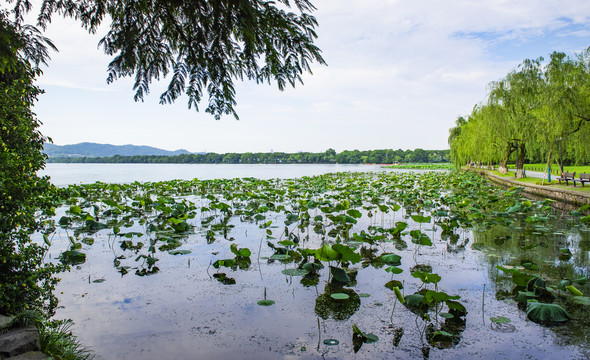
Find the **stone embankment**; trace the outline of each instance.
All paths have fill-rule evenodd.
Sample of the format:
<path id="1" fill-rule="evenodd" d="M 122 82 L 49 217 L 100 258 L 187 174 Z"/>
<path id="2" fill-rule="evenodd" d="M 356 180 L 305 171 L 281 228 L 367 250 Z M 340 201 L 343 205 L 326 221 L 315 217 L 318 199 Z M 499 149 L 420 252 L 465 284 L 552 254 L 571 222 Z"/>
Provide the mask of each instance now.
<path id="1" fill-rule="evenodd" d="M 572 185 L 572 189 L 562 189 L 551 186 L 544 186 L 516 181 L 509 178 L 494 175 L 491 171 L 482 169 L 468 169 L 468 170 L 477 172 L 491 181 L 497 184 L 509 187 L 523 187 L 523 193 L 538 198 L 546 198 L 558 201 L 561 204 L 556 204 L 556 207 L 566 210 L 570 210 L 590 203 L 590 193 L 576 191 Z"/>
<path id="2" fill-rule="evenodd" d="M 30 326 L 22 328 L 11 328 L 13 318 L 11 317 L 0 315 L 0 359 L 21 360 L 45 360 L 51 358 L 40 351 L 39 336 L 39 330 L 34 326 Z"/>

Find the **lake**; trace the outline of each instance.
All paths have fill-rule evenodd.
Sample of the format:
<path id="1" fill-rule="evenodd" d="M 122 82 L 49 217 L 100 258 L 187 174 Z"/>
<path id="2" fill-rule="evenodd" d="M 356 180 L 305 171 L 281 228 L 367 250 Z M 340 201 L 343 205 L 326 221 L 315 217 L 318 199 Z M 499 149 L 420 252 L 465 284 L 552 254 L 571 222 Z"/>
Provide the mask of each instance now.
<path id="1" fill-rule="evenodd" d="M 178 179 L 191 180 L 195 178 L 202 179 L 222 179 L 252 177 L 263 179 L 282 178 L 293 178 L 305 176 L 312 176 L 334 172 L 393 171 L 389 169 L 383 169 L 379 165 L 309 164 L 296 165 L 290 164 L 286 165 L 276 164 L 238 164 L 70 164 L 48 163 L 45 169 L 38 173 L 42 176 L 47 175 L 51 177 L 52 183 L 57 186 L 63 186 L 71 184 L 84 184 L 96 182 L 129 183 L 136 181 L 142 182 L 155 181 L 164 181 Z"/>
<path id="2" fill-rule="evenodd" d="M 587 308 L 590 230 L 573 215 L 555 211 L 542 201 L 532 202 L 519 196 L 517 190 L 501 190 L 470 174 L 452 176 L 439 172 L 402 172 L 361 165 L 134 165 L 50 164 L 46 170 L 58 185 L 80 182 L 89 184 L 71 189 L 55 220 L 61 224 L 51 236 L 51 261 L 74 249 L 86 255 L 61 277 L 56 293 L 61 301 L 55 317 L 73 319 L 79 340 L 103 359 L 375 359 L 410 358 L 457 359 L 588 358 L 590 326 Z M 545 285 L 528 289 L 514 284 L 514 280 L 545 278 L 555 300 L 570 311 L 574 319 L 562 325 L 542 325 L 530 320 L 514 298 L 522 292 L 533 302 Z M 557 288 L 566 280 L 587 295 L 577 298 Z M 188 180 L 134 185 L 133 180 L 152 181 L 163 178 Z M 93 181 L 109 182 L 108 176 L 128 185 L 99 184 Z M 497 325 L 491 318 L 506 317 L 511 323 Z M 346 170 L 346 174 L 303 177 Z M 417 300 L 426 307 L 406 305 Z M 396 287 L 406 303 L 396 296 Z"/>

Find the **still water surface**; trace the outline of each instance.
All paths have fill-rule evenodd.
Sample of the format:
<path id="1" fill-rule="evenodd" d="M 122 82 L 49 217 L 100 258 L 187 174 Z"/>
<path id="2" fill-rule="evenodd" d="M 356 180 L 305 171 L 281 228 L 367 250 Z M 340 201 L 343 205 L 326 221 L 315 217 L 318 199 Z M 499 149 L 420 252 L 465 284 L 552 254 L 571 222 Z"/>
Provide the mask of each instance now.
<path id="1" fill-rule="evenodd" d="M 189 180 L 196 178 L 203 180 L 254 177 L 261 179 L 286 178 L 295 178 L 305 176 L 312 176 L 336 172 L 351 172 L 386 171 L 378 165 L 371 165 L 319 164 L 286 165 L 276 164 L 65 164 L 49 163 L 44 170 L 39 172 L 40 176 L 49 175 L 54 185 L 63 186 L 70 184 L 85 184 L 99 182 L 119 183 L 167 181 L 176 179 Z"/>
<path id="2" fill-rule="evenodd" d="M 423 358 L 425 323 L 396 301 L 395 294 L 384 286 L 394 276 L 380 268 L 356 266 L 360 269 L 355 283 L 349 287 L 351 300 L 341 304 L 329 297 L 329 267 L 323 269 L 317 286 L 304 286 L 300 277 L 283 275 L 282 270 L 298 266 L 269 260 L 274 251 L 267 245 L 267 233 L 260 222 L 243 222 L 238 215 L 230 218 L 229 240 L 216 233 L 217 241 L 206 242 L 207 228 L 202 226 L 210 213 L 209 209 L 194 218 L 195 232 L 182 239 L 182 250 L 189 250 L 191 254 L 173 256 L 158 250 L 160 272 L 152 276 L 137 277 L 132 267 L 124 277 L 116 268 L 116 261 L 137 267 L 136 253 L 121 250 L 121 240 L 108 229 L 89 234 L 80 233 L 77 240 L 90 235 L 96 243 L 81 247 L 87 255 L 86 262 L 61 275 L 63 279 L 56 290 L 61 304 L 56 317 L 75 320 L 74 331 L 82 342 L 104 359 L 362 359 Z M 400 219 L 409 223 L 409 230 L 423 229 L 432 237 L 434 246 L 418 249 L 407 239 L 410 247 L 398 248 L 392 243 L 379 244 L 379 251 L 401 254 L 403 273 L 395 276 L 404 283 L 406 295 L 421 285 L 410 273 L 417 255 L 422 263 L 430 264 L 442 277 L 439 288 L 458 295 L 468 311 L 458 344 L 450 349 L 431 348 L 430 359 L 493 359 L 554 358 L 559 354 L 565 358 L 582 359 L 588 355 L 587 327 L 577 326 L 578 321 L 559 327 L 543 327 L 526 319 L 526 314 L 509 301 L 501 301 L 498 295 L 513 288 L 494 266 L 498 264 L 519 264 L 520 259 L 530 259 L 553 270 L 545 276 L 557 279 L 588 274 L 589 232 L 571 232 L 566 225 L 554 234 L 526 234 L 526 241 L 538 241 L 548 246 L 524 251 L 523 234 L 515 228 L 478 232 L 459 230 L 453 244 L 443 238 L 440 230 L 413 223 L 405 209 L 396 212 L 378 213 L 370 219 L 365 214 L 350 231 L 358 233 L 375 224 L 391 229 Z M 265 179 L 290 178 L 345 171 L 386 171 L 378 166 L 364 165 L 205 165 L 49 164 L 45 172 L 57 186 L 75 183 L 153 181 L 176 179 L 201 179 L 253 177 Z M 211 265 L 213 261 L 234 257 L 229 246 L 234 244 L 252 250 L 252 264 L 246 269 L 221 269 L 237 281 L 235 285 L 223 285 L 211 276 L 217 272 Z M 352 323 L 379 336 L 380 342 L 364 345 L 358 353 L 353 352 Z M 50 253 L 51 259 L 55 259 L 70 246 L 69 236 L 77 234 L 75 228 L 57 230 Z M 323 243 L 311 227 L 298 229 L 292 224 L 289 229 L 301 238 L 311 235 L 306 246 L 318 249 Z M 272 227 L 273 243 L 282 239 L 285 215 L 269 213 L 264 221 L 271 220 L 279 227 Z M 490 324 L 490 316 L 507 316 L 512 320 L 509 331 L 501 331 Z M 556 260 L 560 248 L 568 245 L 574 250 L 574 258 L 563 262 Z M 395 329 L 404 329 L 400 344 L 392 343 Z M 145 233 L 146 229 L 138 222 L 123 232 L 136 231 Z M 275 300 L 275 306 L 265 307 L 256 304 L 264 298 Z M 208 204 L 208 199 L 190 198 L 200 208 Z M 327 339 L 339 340 L 339 346 L 325 345 Z M 135 244 L 140 240 L 148 243 L 150 239 L 130 237 Z M 316 209 L 311 216 L 322 214 Z"/>

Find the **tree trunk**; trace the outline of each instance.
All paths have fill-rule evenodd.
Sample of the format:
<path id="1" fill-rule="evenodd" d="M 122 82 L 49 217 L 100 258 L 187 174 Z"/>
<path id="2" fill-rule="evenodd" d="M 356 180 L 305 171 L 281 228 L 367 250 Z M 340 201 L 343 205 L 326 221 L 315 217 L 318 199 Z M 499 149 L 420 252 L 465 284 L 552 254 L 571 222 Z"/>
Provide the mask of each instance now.
<path id="1" fill-rule="evenodd" d="M 512 144 L 508 144 L 504 155 L 500 161 L 499 165 L 498 170 L 501 174 L 506 174 L 508 173 L 507 164 L 511 154 L 514 150 L 513 146 Z"/>
<path id="2" fill-rule="evenodd" d="M 559 171 L 562 176 L 564 172 L 563 165 L 563 150 L 562 146 L 563 144 L 563 140 L 560 140 L 559 151 L 560 152 L 559 157 L 558 163 L 559 169 Z"/>
<path id="3" fill-rule="evenodd" d="M 524 177 L 524 162 L 526 154 L 526 150 L 525 145 L 524 143 L 520 143 L 518 146 L 517 156 L 516 163 L 516 170 L 517 172 L 516 177 L 519 179 Z"/>

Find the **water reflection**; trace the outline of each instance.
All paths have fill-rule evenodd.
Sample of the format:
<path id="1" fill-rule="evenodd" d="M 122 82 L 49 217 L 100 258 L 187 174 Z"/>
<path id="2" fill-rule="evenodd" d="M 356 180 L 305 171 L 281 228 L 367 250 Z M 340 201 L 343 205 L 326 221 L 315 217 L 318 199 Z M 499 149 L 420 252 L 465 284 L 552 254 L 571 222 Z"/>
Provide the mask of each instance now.
<path id="1" fill-rule="evenodd" d="M 315 312 L 320 318 L 325 319 L 344 320 L 348 319 L 359 310 L 361 301 L 357 293 L 353 290 L 339 287 L 328 284 L 325 288 L 325 292 L 316 298 L 315 307 Z M 331 295 L 335 293 L 342 293 L 348 295 L 349 299 L 334 299 Z"/>
<path id="2" fill-rule="evenodd" d="M 508 227 L 499 225 L 473 232 L 473 248 L 481 251 L 485 256 L 488 266 L 488 274 L 495 284 L 496 299 L 513 303 L 520 301 L 520 308 L 525 312 L 530 306 L 530 300 L 559 306 L 572 315 L 573 319 L 558 326 L 556 321 L 549 321 L 555 325 L 547 327 L 553 332 L 559 335 L 556 340 L 559 344 L 580 346 L 582 351 L 590 352 L 590 334 L 586 331 L 590 326 L 589 306 L 578 302 L 583 301 L 584 297 L 577 297 L 567 290 L 565 285 L 570 284 L 587 296 L 590 292 L 588 280 L 590 262 L 588 257 L 590 241 L 590 234 L 586 229 L 573 226 L 571 220 L 564 218 L 550 217 L 545 223 L 532 225 L 522 221 L 519 226 Z M 515 284 L 530 278 L 524 286 Z M 506 269 L 513 274 L 498 270 L 498 266 Z M 509 326 L 510 332 L 515 330 Z M 504 328 L 497 327 L 500 331 Z M 542 286 L 537 285 L 542 282 Z"/>

